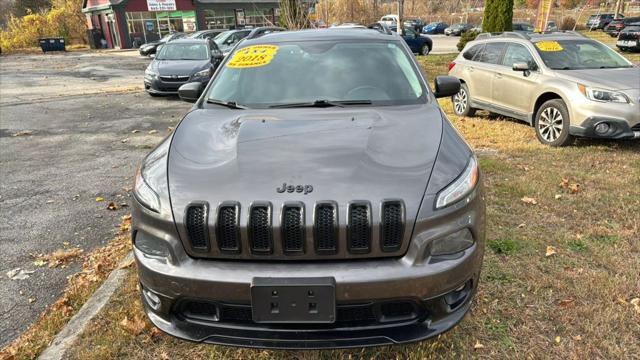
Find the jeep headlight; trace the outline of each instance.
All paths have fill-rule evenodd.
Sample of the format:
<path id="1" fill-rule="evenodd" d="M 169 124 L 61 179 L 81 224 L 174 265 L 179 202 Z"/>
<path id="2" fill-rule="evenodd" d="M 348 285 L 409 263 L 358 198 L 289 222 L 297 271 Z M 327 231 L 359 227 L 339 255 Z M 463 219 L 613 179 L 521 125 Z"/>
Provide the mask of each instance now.
<path id="1" fill-rule="evenodd" d="M 133 193 L 136 199 L 146 208 L 152 211 L 159 213 L 161 208 L 161 194 L 165 198 L 168 191 L 167 186 L 166 171 L 168 150 L 170 142 L 168 137 L 150 153 L 144 160 L 137 172 L 135 178 Z"/>
<path id="2" fill-rule="evenodd" d="M 594 88 L 579 84 L 578 83 L 578 87 L 581 93 L 590 100 L 602 102 L 627 103 L 629 103 L 629 99 L 624 93 L 616 91 Z"/>
<path id="3" fill-rule="evenodd" d="M 144 178 L 143 173 L 144 169 L 142 166 L 137 172 L 135 178 L 134 195 L 139 202 L 144 206 L 150 210 L 157 212 L 159 212 L 160 206 L 160 202 L 158 194 L 154 191 Z"/>
<path id="4" fill-rule="evenodd" d="M 471 193 L 477 185 L 479 176 L 477 162 L 475 157 L 471 156 L 465 168 L 458 178 L 442 190 L 437 195 L 435 208 L 438 209 L 448 206 L 462 199 Z"/>

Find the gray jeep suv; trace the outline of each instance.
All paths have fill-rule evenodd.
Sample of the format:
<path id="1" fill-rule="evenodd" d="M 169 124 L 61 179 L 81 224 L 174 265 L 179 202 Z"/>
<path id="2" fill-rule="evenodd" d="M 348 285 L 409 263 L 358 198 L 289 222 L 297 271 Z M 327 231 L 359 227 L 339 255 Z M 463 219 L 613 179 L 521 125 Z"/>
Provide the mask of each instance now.
<path id="1" fill-rule="evenodd" d="M 500 35 L 480 34 L 476 40 L 468 43 L 461 53 L 450 66 L 449 75 L 459 78 L 462 83 L 460 92 L 452 98 L 455 113 L 462 116 L 473 116 L 476 109 L 483 109 L 518 119 L 533 125 L 540 142 L 552 146 L 562 146 L 570 144 L 574 136 L 616 139 L 640 139 L 640 70 L 606 45 L 574 33 L 562 33 L 526 34 L 509 32 Z"/>
<path id="2" fill-rule="evenodd" d="M 366 346 L 416 341 L 440 334 L 458 323 L 468 310 L 478 284 L 485 243 L 485 208 L 478 165 L 473 153 L 442 112 L 435 98 L 452 96 L 460 90 L 457 78 L 437 77 L 435 91 L 431 91 L 412 53 L 400 36 L 367 29 L 341 29 L 274 33 L 244 41 L 225 59 L 204 91 L 200 82 L 184 84 L 178 92 L 183 99 L 198 99 L 171 135 L 145 158 L 135 180 L 132 233 L 145 310 L 153 324 L 169 334 L 193 341 L 253 347 L 292 348 L 321 348 Z"/>

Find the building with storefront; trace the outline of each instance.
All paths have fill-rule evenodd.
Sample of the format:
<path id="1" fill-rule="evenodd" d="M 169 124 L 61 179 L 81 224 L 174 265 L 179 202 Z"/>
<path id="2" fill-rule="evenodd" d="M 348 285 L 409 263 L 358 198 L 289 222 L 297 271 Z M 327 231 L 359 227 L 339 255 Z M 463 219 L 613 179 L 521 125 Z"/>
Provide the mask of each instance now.
<path id="1" fill-rule="evenodd" d="M 252 1 L 232 0 L 83 0 L 83 11 L 86 15 L 90 42 L 93 47 L 102 47 L 103 43 L 108 48 L 133 48 L 147 42 L 155 41 L 168 34 L 175 31 L 188 33 L 206 29 L 232 29 L 250 26 L 256 27 L 277 24 L 279 12 L 277 0 L 257 0 Z"/>

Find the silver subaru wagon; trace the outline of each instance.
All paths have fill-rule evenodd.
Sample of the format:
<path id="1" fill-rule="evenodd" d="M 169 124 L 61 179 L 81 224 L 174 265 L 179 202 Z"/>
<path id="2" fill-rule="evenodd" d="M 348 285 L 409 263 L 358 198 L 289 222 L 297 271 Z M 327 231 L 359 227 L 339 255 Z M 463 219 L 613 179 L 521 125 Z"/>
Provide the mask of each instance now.
<path id="1" fill-rule="evenodd" d="M 534 126 L 539 141 L 550 146 L 564 146 L 570 144 L 575 136 L 616 139 L 640 139 L 640 69 L 605 45 L 572 32 L 560 32 L 540 34 L 527 34 L 507 32 L 499 35 L 480 34 L 476 40 L 469 43 L 450 66 L 449 74 L 460 79 L 462 84 L 460 92 L 452 97 L 455 114 L 462 116 L 473 116 L 478 108 L 522 120 Z"/>

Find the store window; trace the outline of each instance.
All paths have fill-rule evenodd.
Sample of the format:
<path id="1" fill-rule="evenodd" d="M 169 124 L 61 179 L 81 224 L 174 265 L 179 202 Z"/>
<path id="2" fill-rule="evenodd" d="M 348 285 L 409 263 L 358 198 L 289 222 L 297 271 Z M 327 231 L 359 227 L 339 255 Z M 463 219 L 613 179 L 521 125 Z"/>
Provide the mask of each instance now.
<path id="1" fill-rule="evenodd" d="M 274 18 L 273 13 L 274 15 L 273 9 L 253 9 L 251 10 L 245 10 L 246 25 L 251 26 L 257 27 L 262 26 L 274 26 Z"/>
<path id="2" fill-rule="evenodd" d="M 234 10 L 230 9 L 222 10 L 215 10 L 207 9 L 204 10 L 205 20 L 206 25 L 208 29 L 228 29 L 235 28 L 235 14 Z"/>
<path id="3" fill-rule="evenodd" d="M 195 11 L 174 11 L 170 12 L 126 12 L 127 24 L 130 38 L 135 48 L 144 43 L 155 41 L 168 34 L 175 32 L 186 32 L 188 33 L 197 31 Z"/>

